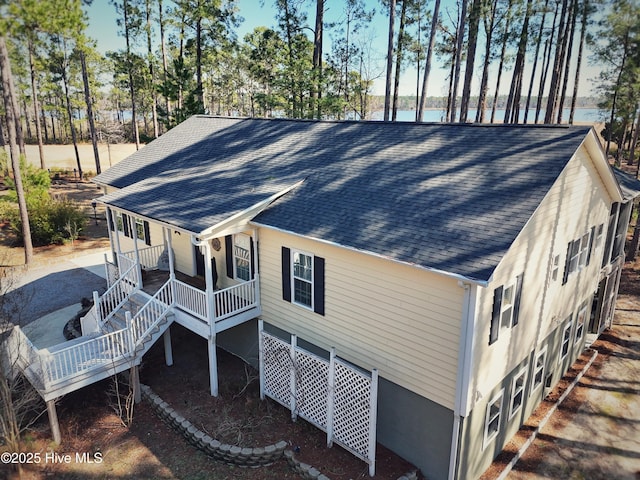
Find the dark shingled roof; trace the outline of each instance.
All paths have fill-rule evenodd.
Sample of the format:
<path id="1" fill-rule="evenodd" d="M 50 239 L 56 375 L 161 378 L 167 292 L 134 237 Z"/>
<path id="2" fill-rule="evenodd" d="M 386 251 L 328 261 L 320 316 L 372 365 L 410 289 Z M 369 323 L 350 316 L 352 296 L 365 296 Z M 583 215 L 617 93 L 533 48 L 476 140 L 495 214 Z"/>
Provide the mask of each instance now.
<path id="1" fill-rule="evenodd" d="M 488 281 L 500 260 L 583 141 L 591 127 L 396 123 L 370 122 L 328 122 L 224 118 L 194 116 L 97 177 L 95 181 L 122 189 L 99 199 L 108 204 L 197 233 L 306 178 L 303 184 L 273 203 L 253 220 L 257 223 L 480 281 Z"/>

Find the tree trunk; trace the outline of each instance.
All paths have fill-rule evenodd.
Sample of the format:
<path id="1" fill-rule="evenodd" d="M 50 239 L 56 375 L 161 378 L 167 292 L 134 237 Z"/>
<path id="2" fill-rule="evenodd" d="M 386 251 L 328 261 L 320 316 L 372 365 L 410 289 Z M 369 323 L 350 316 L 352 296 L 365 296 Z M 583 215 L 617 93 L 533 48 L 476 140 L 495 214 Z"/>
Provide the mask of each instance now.
<path id="1" fill-rule="evenodd" d="M 550 124 L 555 116 L 555 110 L 557 103 L 557 98 L 559 87 L 562 63 L 562 60 L 564 56 L 564 47 L 566 44 L 566 39 L 564 38 L 565 24 L 567 14 L 568 0 L 562 0 L 562 8 L 560 16 L 560 21 L 558 29 L 558 38 L 556 44 L 556 50 L 549 91 L 545 113 L 544 124 Z"/>
<path id="2" fill-rule="evenodd" d="M 386 78 L 385 90 L 384 113 L 384 121 L 389 121 L 390 117 L 391 103 L 392 73 L 393 65 L 394 41 L 395 34 L 394 32 L 396 0 L 390 0 L 389 15 L 389 21 L 388 44 L 387 55 Z"/>
<path id="3" fill-rule="evenodd" d="M 163 66 L 163 80 L 166 81 L 168 74 L 168 69 L 166 49 L 165 40 L 164 28 L 163 13 L 162 0 L 158 0 L 159 27 L 160 31 L 161 50 Z M 171 111 L 171 105 L 168 95 L 167 97 L 165 93 L 165 104 L 167 119 L 168 122 L 170 117 Z"/>
<path id="4" fill-rule="evenodd" d="M 314 74 L 313 84 L 314 86 L 312 93 L 311 91 L 312 103 L 311 116 L 313 116 L 313 110 L 318 120 L 322 117 L 321 99 L 322 95 L 321 89 L 322 83 L 322 61 L 323 39 L 323 26 L 324 0 L 316 0 L 316 10 L 314 36 L 313 64 Z"/>
<path id="5" fill-rule="evenodd" d="M 524 17 L 519 43 L 510 90 L 505 110 L 504 123 L 510 123 L 517 124 L 519 120 L 519 107 L 521 98 L 522 84 L 525 62 L 526 49 L 528 41 L 528 30 L 532 4 L 532 0 L 528 0 L 527 3 L 525 18 Z"/>
<path id="6" fill-rule="evenodd" d="M 610 126 L 607 132 L 607 137 L 606 148 L 605 152 L 608 157 L 608 153 L 609 154 L 612 135 L 614 125 L 615 115 L 617 105 L 617 95 L 621 81 L 622 75 L 625 69 L 628 52 L 629 37 L 630 32 L 627 29 L 625 36 L 623 44 L 623 55 L 620 69 L 617 76 L 616 83 L 613 93 L 612 103 L 609 126 Z"/>
<path id="7" fill-rule="evenodd" d="M 469 30 L 467 50 L 467 55 L 463 88 L 460 113 L 460 122 L 464 124 L 467 120 L 471 91 L 471 84 L 474 72 L 474 66 L 476 53 L 478 32 L 479 28 L 480 12 L 482 4 L 481 0 L 473 0 L 470 14 L 469 25 Z"/>
<path id="8" fill-rule="evenodd" d="M 83 175 L 80 157 L 77 145 L 77 139 L 76 130 L 74 125 L 69 93 L 69 89 L 66 71 L 66 46 L 63 46 L 64 51 L 63 55 L 64 55 L 61 71 L 64 92 L 66 101 L 66 107 L 69 124 L 77 165 L 79 179 L 82 180 Z"/>
<path id="9" fill-rule="evenodd" d="M 392 121 L 396 121 L 397 116 L 400 77 L 401 73 L 403 56 L 403 50 L 404 44 L 403 39 L 406 20 L 406 11 L 408 0 L 403 0 L 402 5 L 397 45 L 396 58 L 396 64 L 394 84 L 392 114 Z"/>
<path id="10" fill-rule="evenodd" d="M 637 215 L 636 219 L 636 223 L 634 229 L 632 239 L 630 243 L 626 258 L 626 262 L 634 261 L 638 252 L 638 248 L 640 243 L 640 203 L 636 208 Z"/>
<path id="11" fill-rule="evenodd" d="M 34 49 L 32 40 L 29 36 L 28 41 L 28 46 L 31 81 L 31 85 L 33 98 L 34 118 L 37 139 L 39 151 L 40 165 L 40 169 L 46 169 L 46 164 L 43 145 L 42 133 L 40 119 L 40 107 L 35 68 L 33 51 Z"/>
<path id="12" fill-rule="evenodd" d="M 154 138 L 158 138 L 159 134 L 159 130 L 157 114 L 157 110 L 158 100 L 155 85 L 155 78 L 153 62 L 153 57 L 151 35 L 151 9 L 150 0 L 146 0 L 146 5 L 147 38 L 147 50 L 149 66 L 149 71 L 151 79 L 152 101 L 152 118 L 154 134 Z"/>
<path id="13" fill-rule="evenodd" d="M 21 177 L 19 148 L 17 144 L 16 125 L 17 125 L 15 114 L 16 109 L 13 103 L 15 95 L 9 56 L 4 35 L 0 37 L 0 75 L 2 82 L 2 91 L 5 109 L 5 113 L 11 160 L 20 216 L 22 225 L 22 231 L 25 254 L 25 263 L 28 267 L 33 261 L 33 248 L 31 236 L 29 219 L 25 194 Z"/>
<path id="14" fill-rule="evenodd" d="M 536 106 L 535 123 L 538 123 L 542 107 L 542 102 L 549 68 L 551 64 L 551 55 L 556 24 L 559 9 L 559 5 L 557 2 L 556 5 L 550 35 L 545 42 L 545 48 L 543 54 L 543 61 L 542 72 L 539 85 Z"/>
<path id="15" fill-rule="evenodd" d="M 128 12 L 129 8 L 128 4 L 128 0 L 124 0 L 123 4 L 124 20 L 124 26 L 126 49 L 128 69 L 129 87 L 132 106 L 132 132 L 136 146 L 137 151 L 140 147 L 139 132 L 138 128 L 136 107 L 135 90 L 133 79 L 133 64 L 131 61 L 130 36 L 129 29 Z"/>
<path id="16" fill-rule="evenodd" d="M 461 62 L 462 50 L 464 42 L 464 36 L 466 24 L 467 0 L 462 0 L 462 7 L 459 19 L 459 22 L 456 35 L 456 51 L 454 73 L 454 77 L 451 92 L 450 91 L 451 102 L 450 117 L 448 121 L 455 122 L 457 106 L 457 95 L 459 83 Z"/>
<path id="17" fill-rule="evenodd" d="M 204 109 L 204 100 L 202 76 L 202 19 L 200 11 L 200 2 L 198 2 L 198 17 L 196 23 L 196 89 L 200 108 Z"/>
<path id="18" fill-rule="evenodd" d="M 508 35 L 511 22 L 511 13 L 514 0 L 509 0 L 506 16 L 505 27 L 503 33 L 503 40 L 497 76 L 496 85 L 491 114 L 490 123 L 494 123 L 499 95 L 499 91 L 504 65 L 508 40 Z"/>
<path id="19" fill-rule="evenodd" d="M 629 165 L 633 165 L 635 158 L 635 154 L 636 146 L 638 142 L 638 133 L 640 129 L 640 108 L 636 107 L 638 113 L 633 134 L 630 147 L 629 160 Z M 640 160 L 638 164 L 640 167 Z"/>
<path id="20" fill-rule="evenodd" d="M 526 124 L 528 120 L 528 116 L 529 112 L 533 89 L 535 76 L 537 71 L 537 67 L 540 47 L 542 42 L 542 38 L 549 0 L 545 0 L 543 8 L 543 13 L 536 41 L 536 45 L 534 57 L 534 61 L 532 69 L 524 112 L 523 123 Z"/>
<path id="21" fill-rule="evenodd" d="M 418 122 L 422 122 L 424 119 L 424 111 L 426 103 L 428 81 L 431 68 L 433 51 L 435 47 L 435 43 L 437 30 L 438 21 L 440 4 L 440 0 L 435 0 L 435 2 L 432 15 L 433 15 L 432 19 L 429 44 L 427 54 L 423 79 L 421 96 L 420 97 L 420 102 L 418 114 Z"/>
<path id="22" fill-rule="evenodd" d="M 485 42 L 485 49 L 482 74 L 477 108 L 475 121 L 478 123 L 484 122 L 485 116 L 488 87 L 488 82 L 489 68 L 491 61 L 491 52 L 494 28 L 495 28 L 495 18 L 497 6 L 497 1 L 493 0 L 491 3 L 491 7 L 489 13 L 490 17 L 484 19 L 484 25 L 486 41 Z"/>
<path id="23" fill-rule="evenodd" d="M 580 37 L 576 70 L 574 82 L 574 86 L 570 111 L 569 124 L 573 124 L 579 85 L 581 67 L 583 54 L 586 38 L 586 29 L 588 20 L 589 8 L 589 0 L 585 0 L 582 6 L 581 32 Z"/>
<path id="24" fill-rule="evenodd" d="M 84 89 L 85 102 L 87 107 L 87 115 L 94 154 L 97 174 L 101 173 L 101 168 L 98 147 L 97 131 L 96 131 L 89 82 L 85 55 L 84 51 L 80 50 L 80 56 Z"/>
<path id="25" fill-rule="evenodd" d="M 570 31 L 568 31 L 568 45 L 566 51 L 564 75 L 563 76 L 563 86 L 561 92 L 560 100 L 558 106 L 558 111 L 557 122 L 558 124 L 562 123 L 563 111 L 564 105 L 566 98 L 566 93 L 568 86 L 568 82 L 570 65 L 573 46 L 573 41 L 575 33 L 575 29 L 577 16 L 578 0 L 573 0 L 571 11 L 570 10 L 571 26 Z"/>

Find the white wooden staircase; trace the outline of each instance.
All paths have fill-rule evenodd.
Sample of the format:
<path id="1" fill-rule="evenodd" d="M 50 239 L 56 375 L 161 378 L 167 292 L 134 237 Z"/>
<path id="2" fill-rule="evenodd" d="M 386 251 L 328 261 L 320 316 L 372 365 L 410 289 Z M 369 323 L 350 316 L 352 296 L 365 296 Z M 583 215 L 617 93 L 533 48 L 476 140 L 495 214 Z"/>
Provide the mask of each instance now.
<path id="1" fill-rule="evenodd" d="M 18 326 L 14 327 L 8 342 L 8 351 L 11 359 L 25 375 L 45 401 L 52 400 L 140 364 L 143 356 L 162 335 L 175 319 L 170 303 L 166 303 L 167 290 L 166 285 L 152 297 L 139 290 L 133 290 L 118 302 L 117 306 L 104 320 L 95 322 L 95 331 L 84 332 L 81 337 L 48 348 L 38 349 L 33 345 Z M 100 303 L 94 306 L 93 315 L 105 305 Z M 99 298 L 100 302 L 109 297 L 107 293 Z"/>

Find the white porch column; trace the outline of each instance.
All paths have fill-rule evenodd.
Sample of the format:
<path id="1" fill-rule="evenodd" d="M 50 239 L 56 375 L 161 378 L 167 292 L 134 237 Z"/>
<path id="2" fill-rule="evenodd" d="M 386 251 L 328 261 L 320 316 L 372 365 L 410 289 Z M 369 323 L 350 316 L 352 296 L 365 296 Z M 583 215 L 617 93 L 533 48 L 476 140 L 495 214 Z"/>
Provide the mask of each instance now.
<path id="1" fill-rule="evenodd" d="M 165 362 L 167 366 L 172 366 L 173 364 L 172 348 L 171 341 L 170 327 L 169 326 L 165 332 L 164 331 L 163 338 L 165 358 Z"/>
<path id="2" fill-rule="evenodd" d="M 204 241 L 198 244 L 204 257 L 207 306 L 207 314 L 210 330 L 208 341 L 208 348 L 210 379 L 210 391 L 212 396 L 217 397 L 218 395 L 217 355 L 216 346 L 216 325 L 215 323 L 216 317 L 214 297 L 214 290 L 213 277 L 211 263 L 211 249 L 209 241 Z"/>
<path id="3" fill-rule="evenodd" d="M 117 225 L 116 219 L 114 216 L 113 210 L 109 208 L 109 209 L 106 210 L 108 211 L 111 218 L 112 225 L 114 226 L 114 235 L 116 243 L 116 249 L 115 262 L 117 265 L 118 261 L 118 257 L 122 252 L 120 241 L 120 237 L 119 232 Z"/>
<path id="4" fill-rule="evenodd" d="M 129 214 L 127 217 L 129 220 L 130 227 L 129 230 L 132 234 L 134 242 L 134 247 L 136 264 L 137 268 L 138 278 L 138 288 L 142 288 L 142 270 L 140 262 L 140 258 L 138 244 L 138 238 L 136 225 L 135 218 Z"/>
<path id="5" fill-rule="evenodd" d="M 174 255 L 172 245 L 172 233 L 171 229 L 166 229 L 166 236 L 167 242 L 166 244 L 168 249 L 170 274 L 170 279 L 175 279 Z"/>
<path id="6" fill-rule="evenodd" d="M 61 434 L 55 404 L 55 400 L 50 400 L 46 402 L 49 420 L 50 425 L 52 433 L 53 440 L 55 444 L 60 444 L 61 440 Z"/>

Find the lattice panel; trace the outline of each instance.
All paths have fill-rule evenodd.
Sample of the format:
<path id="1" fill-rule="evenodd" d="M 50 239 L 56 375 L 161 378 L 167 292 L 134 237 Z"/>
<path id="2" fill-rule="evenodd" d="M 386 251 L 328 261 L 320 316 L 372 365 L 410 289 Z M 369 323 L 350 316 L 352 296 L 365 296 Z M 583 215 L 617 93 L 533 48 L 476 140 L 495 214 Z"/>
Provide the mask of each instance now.
<path id="1" fill-rule="evenodd" d="M 341 362 L 336 359 L 335 366 L 335 395 L 334 418 L 334 435 L 336 441 L 348 447 L 364 459 L 368 458 L 369 437 L 370 407 L 369 398 L 370 400 L 371 379 Z"/>
<path id="2" fill-rule="evenodd" d="M 265 394 L 289 408 L 291 397 L 291 374 L 292 362 L 289 344 L 275 337 L 263 332 L 263 345 L 264 363 L 263 367 L 264 371 L 264 382 Z"/>
<path id="3" fill-rule="evenodd" d="M 326 431 L 327 421 L 327 398 L 329 366 L 328 362 L 298 349 L 296 352 L 296 391 L 295 395 L 296 401 L 296 410 L 299 415 L 322 429 Z"/>

